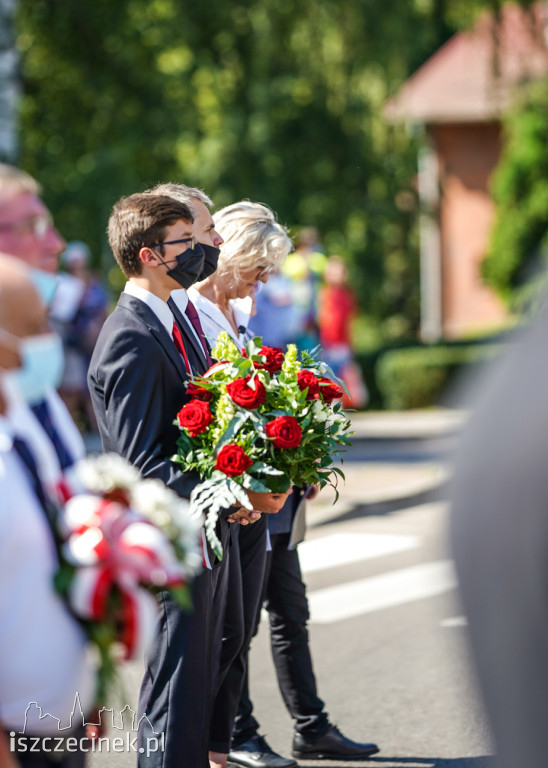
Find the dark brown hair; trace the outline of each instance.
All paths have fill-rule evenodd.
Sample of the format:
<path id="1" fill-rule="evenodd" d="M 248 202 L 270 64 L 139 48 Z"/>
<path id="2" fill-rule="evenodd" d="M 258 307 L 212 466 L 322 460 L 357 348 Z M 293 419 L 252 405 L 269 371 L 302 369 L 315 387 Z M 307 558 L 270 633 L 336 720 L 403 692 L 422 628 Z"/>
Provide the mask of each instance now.
<path id="1" fill-rule="evenodd" d="M 139 249 L 162 241 L 167 227 L 179 220 L 193 222 L 194 218 L 191 209 L 186 205 L 166 196 L 138 193 L 120 199 L 114 206 L 109 219 L 107 232 L 110 246 L 121 269 L 127 277 L 136 276 L 142 274 L 142 263 L 139 257 Z"/>

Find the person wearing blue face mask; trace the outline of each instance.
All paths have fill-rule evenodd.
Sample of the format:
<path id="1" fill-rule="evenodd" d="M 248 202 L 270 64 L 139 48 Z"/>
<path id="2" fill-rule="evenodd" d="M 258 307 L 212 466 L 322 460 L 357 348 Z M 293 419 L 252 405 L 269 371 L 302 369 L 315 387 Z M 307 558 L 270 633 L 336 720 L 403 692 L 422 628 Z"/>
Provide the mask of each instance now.
<path id="1" fill-rule="evenodd" d="M 32 272 L 16 259 L 0 254 L 0 330 L 16 339 L 21 363 L 20 367 L 3 374 L 3 388 L 12 419 L 16 426 L 37 448 L 38 459 L 51 490 L 60 482 L 63 472 L 85 454 L 82 438 L 55 390 L 62 374 L 64 362 L 62 344 L 59 338 L 49 327 L 46 308 L 33 282 Z"/>
<path id="2" fill-rule="evenodd" d="M 87 655 L 85 635 L 53 588 L 53 576 L 58 566 L 52 536 L 48 497 L 54 496 L 55 451 L 26 402 L 41 393 L 39 379 L 52 383 L 58 375 L 59 357 L 47 325 L 46 311 L 24 265 L 12 258 L 0 255 L 0 531 L 0 578 L 11 585 L 0 596 L 0 766 L 45 768 L 51 764 L 46 744 L 59 735 L 70 736 L 80 747 L 86 732 L 82 724 L 68 725 L 77 693 L 84 713 L 88 716 L 93 701 L 95 682 L 94 664 Z M 54 721 L 41 721 L 36 710 L 28 710 L 33 700 L 71 729 L 60 734 Z M 62 768 L 84 764 L 84 754 L 67 753 L 55 764 Z M 26 737 L 14 740 L 12 734 L 22 732 Z M 38 745 L 30 755 L 29 744 Z M 45 361 L 51 353 L 53 365 Z"/>
<path id="3" fill-rule="evenodd" d="M 52 299 L 57 283 L 56 273 L 59 265 L 59 258 L 65 247 L 65 242 L 53 224 L 50 213 L 40 197 L 40 186 L 31 176 L 16 167 L 0 163 L 0 253 L 7 254 L 26 264 L 31 270 L 29 276 L 37 289 L 43 304 L 48 306 Z M 60 354 L 57 340 L 50 338 L 37 344 L 33 342 L 25 348 L 27 363 L 24 372 L 18 375 L 20 382 L 18 386 L 11 389 L 17 400 L 27 399 L 42 427 L 54 447 L 61 469 L 65 470 L 85 454 L 84 443 L 67 409 L 55 389 L 50 382 L 56 380 Z M 34 375 L 28 367 L 30 360 L 37 362 L 39 354 L 49 358 L 51 353 L 51 359 L 44 373 L 44 380 L 40 387 L 43 396 L 39 398 L 31 383 Z"/>

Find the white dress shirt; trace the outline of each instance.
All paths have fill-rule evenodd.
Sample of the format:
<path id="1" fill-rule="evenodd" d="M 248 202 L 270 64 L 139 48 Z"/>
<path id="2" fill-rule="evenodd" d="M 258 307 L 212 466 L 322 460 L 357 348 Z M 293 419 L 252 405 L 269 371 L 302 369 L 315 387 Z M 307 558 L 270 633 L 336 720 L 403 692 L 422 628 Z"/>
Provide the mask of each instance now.
<path id="1" fill-rule="evenodd" d="M 218 336 L 221 331 L 226 331 L 240 348 L 246 344 L 250 337 L 247 330 L 236 335 L 232 326 L 224 314 L 215 303 L 209 300 L 193 287 L 191 287 L 188 292 L 190 298 L 198 311 L 204 333 L 211 347 L 215 345 Z M 245 304 L 243 308 L 240 302 L 231 302 L 230 303 L 239 327 L 243 327 L 247 329 L 250 313 Z M 251 305 L 251 300 L 249 300 L 249 308 Z"/>
<path id="2" fill-rule="evenodd" d="M 170 338 L 173 338 L 173 329 L 174 317 L 167 303 L 157 296 L 149 291 L 134 283 L 128 280 L 124 288 L 124 292 L 140 300 L 148 306 L 168 332 Z"/>
<path id="3" fill-rule="evenodd" d="M 173 339 L 173 327 L 175 318 L 168 304 L 157 296 L 149 291 L 129 281 L 124 286 L 124 292 L 139 299 L 149 307 L 166 329 L 170 337 Z M 196 339 L 202 349 L 201 343 L 192 325 L 186 316 L 185 312 L 188 301 L 188 297 L 185 291 L 183 289 L 173 291 L 171 296 L 182 313 L 187 326 Z M 185 366 L 187 362 L 185 359 Z"/>
<path id="4" fill-rule="evenodd" d="M 0 721 L 6 730 L 22 731 L 25 721 L 25 715 L 31 702 L 36 702 L 44 714 L 48 713 L 61 720 L 61 727 L 67 727 L 77 692 L 84 712 L 88 712 L 93 700 L 95 681 L 95 669 L 88 656 L 84 633 L 54 589 L 52 580 L 58 564 L 52 535 L 48 523 L 29 482 L 27 469 L 12 447 L 12 426 L 0 415 L 0 576 L 0 666 Z M 26 733 L 40 735 L 59 735 L 56 722 L 50 718 L 38 719 L 38 710 L 34 707 L 29 710 Z"/>

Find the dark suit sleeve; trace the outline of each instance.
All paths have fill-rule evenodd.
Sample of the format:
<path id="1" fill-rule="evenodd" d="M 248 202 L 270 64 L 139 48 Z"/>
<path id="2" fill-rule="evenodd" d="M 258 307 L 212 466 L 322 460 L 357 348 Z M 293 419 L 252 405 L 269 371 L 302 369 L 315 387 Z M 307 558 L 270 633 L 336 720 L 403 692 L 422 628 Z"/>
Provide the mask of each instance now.
<path id="1" fill-rule="evenodd" d="M 178 409 L 184 404 L 185 396 L 184 384 L 167 355 L 163 354 L 156 339 L 146 336 L 136 328 L 117 328 L 104 343 L 99 342 L 90 367 L 88 378 L 92 400 L 98 421 L 104 449 L 118 453 L 140 469 L 143 476 L 158 478 L 180 495 L 187 498 L 199 480 L 197 473 L 185 473 L 169 459 L 175 453 L 178 430 L 173 424 Z"/>

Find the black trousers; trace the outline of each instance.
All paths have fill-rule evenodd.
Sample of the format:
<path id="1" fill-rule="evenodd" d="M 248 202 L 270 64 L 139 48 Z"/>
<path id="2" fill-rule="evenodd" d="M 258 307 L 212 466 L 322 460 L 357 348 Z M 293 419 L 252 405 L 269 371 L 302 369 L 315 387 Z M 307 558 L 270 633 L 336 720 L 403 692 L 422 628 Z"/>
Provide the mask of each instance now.
<path id="1" fill-rule="evenodd" d="M 233 525 L 225 607 L 221 632 L 222 638 L 221 653 L 216 686 L 216 696 L 212 713 L 209 745 L 211 750 L 223 753 L 229 752 L 233 727 L 246 674 L 249 644 L 256 629 L 256 617 L 260 607 L 266 561 L 266 537 L 267 519 L 265 514 L 255 523 L 247 526 Z"/>
<path id="2" fill-rule="evenodd" d="M 303 733 L 324 733 L 328 726 L 328 717 L 322 700 L 318 697 L 310 650 L 307 623 L 309 619 L 309 611 L 305 585 L 302 580 L 297 549 L 288 550 L 289 533 L 271 535 L 272 550 L 267 553 L 263 598 L 269 615 L 272 653 L 279 686 L 285 704 L 294 721 L 296 731 Z M 246 673 L 233 733 L 232 744 L 234 748 L 258 732 L 259 724 L 253 715 L 253 706 L 249 693 L 248 676 Z M 260 614 L 260 609 L 256 616 L 255 634 L 258 629 Z"/>
<path id="3" fill-rule="evenodd" d="M 139 698 L 138 717 L 145 713 L 148 719 L 143 720 L 139 729 L 139 745 L 146 744 L 145 739 L 165 732 L 165 751 L 153 752 L 147 759 L 146 752 L 138 755 L 137 762 L 138 768 L 209 768 L 208 752 L 209 730 L 214 689 L 213 677 L 221 646 L 215 641 L 214 607 L 223 604 L 223 596 L 219 594 L 226 588 L 225 574 L 229 566 L 230 554 L 230 525 L 224 521 L 219 524 L 224 556 L 222 561 L 214 565 L 213 570 L 203 570 L 195 579 L 192 585 L 193 610 L 185 614 L 168 597 L 164 596 L 157 640 L 148 658 Z"/>

